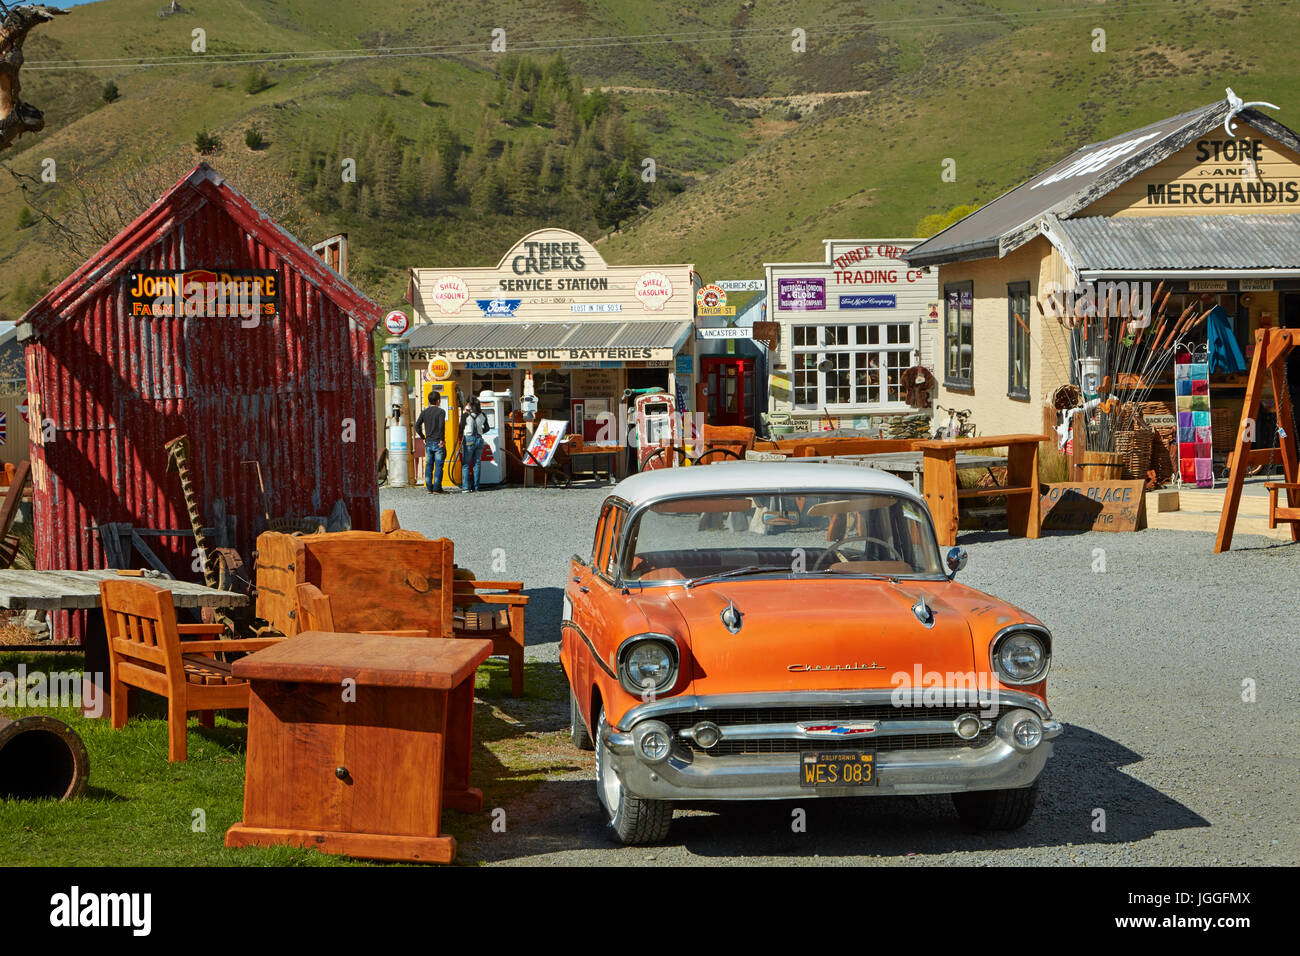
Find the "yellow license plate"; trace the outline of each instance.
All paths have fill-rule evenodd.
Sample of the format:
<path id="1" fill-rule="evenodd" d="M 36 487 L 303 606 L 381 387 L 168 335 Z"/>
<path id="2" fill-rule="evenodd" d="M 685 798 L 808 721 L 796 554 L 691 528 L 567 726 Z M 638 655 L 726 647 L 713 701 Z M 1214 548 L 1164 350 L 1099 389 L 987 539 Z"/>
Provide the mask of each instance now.
<path id="1" fill-rule="evenodd" d="M 835 751 L 803 754 L 799 770 L 799 782 L 801 787 L 812 788 L 824 787 L 875 786 L 877 782 L 875 751 Z"/>

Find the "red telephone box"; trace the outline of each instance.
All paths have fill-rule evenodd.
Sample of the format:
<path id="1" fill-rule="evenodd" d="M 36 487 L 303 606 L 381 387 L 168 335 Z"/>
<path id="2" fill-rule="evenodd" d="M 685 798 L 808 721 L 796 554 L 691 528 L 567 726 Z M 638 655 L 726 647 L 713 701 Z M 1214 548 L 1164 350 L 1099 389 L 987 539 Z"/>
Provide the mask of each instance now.
<path id="1" fill-rule="evenodd" d="M 701 356 L 702 381 L 706 390 L 705 421 L 712 425 L 752 426 L 754 417 L 755 367 L 753 357 L 719 356 Z"/>

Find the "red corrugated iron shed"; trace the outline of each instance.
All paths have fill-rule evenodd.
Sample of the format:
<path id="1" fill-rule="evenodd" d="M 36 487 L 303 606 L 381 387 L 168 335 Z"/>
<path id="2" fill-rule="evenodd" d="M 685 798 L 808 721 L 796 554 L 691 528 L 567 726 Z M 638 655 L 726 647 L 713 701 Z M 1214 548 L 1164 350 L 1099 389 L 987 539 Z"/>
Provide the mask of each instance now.
<path id="1" fill-rule="evenodd" d="M 108 565 L 94 526 L 113 521 L 150 529 L 184 529 L 190 526 L 176 473 L 168 471 L 164 443 L 184 433 L 191 437 L 193 479 L 209 526 L 223 514 L 233 518 L 233 545 L 249 567 L 256 535 L 264 526 L 263 500 L 251 459 L 261 463 L 272 517 L 348 515 L 353 528 L 372 529 L 378 525 L 372 334 L 381 310 L 203 163 L 199 165 L 19 320 L 28 373 L 37 561 L 38 569 L 88 569 Z M 133 315 L 131 286 L 141 270 L 273 270 L 279 282 L 276 314 L 262 318 Z M 176 576 L 194 581 L 192 539 L 154 538 L 155 550 Z"/>

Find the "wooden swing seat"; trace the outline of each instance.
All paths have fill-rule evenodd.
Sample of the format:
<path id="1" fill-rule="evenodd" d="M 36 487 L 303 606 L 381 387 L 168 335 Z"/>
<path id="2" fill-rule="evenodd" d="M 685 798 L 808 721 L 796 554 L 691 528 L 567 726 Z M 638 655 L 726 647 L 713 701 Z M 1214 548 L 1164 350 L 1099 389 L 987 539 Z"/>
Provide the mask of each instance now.
<path id="1" fill-rule="evenodd" d="M 1278 491 L 1300 491 L 1300 483 L 1278 482 L 1267 482 L 1264 486 L 1269 494 L 1269 529 L 1276 528 L 1278 522 L 1300 523 L 1300 508 L 1294 507 L 1278 507 Z"/>

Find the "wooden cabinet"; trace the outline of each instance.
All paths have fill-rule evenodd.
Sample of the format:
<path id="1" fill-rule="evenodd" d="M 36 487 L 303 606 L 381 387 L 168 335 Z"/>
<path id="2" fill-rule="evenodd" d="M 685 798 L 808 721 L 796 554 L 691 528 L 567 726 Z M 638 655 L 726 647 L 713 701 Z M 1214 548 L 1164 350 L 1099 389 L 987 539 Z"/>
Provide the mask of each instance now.
<path id="1" fill-rule="evenodd" d="M 235 663 L 233 671 L 251 682 L 244 815 L 226 834 L 226 846 L 289 844 L 365 858 L 449 863 L 455 857 L 456 839 L 439 832 L 443 806 L 472 813 L 482 808 L 482 792 L 469 786 L 474 670 L 492 651 L 488 641 L 307 632 Z"/>

